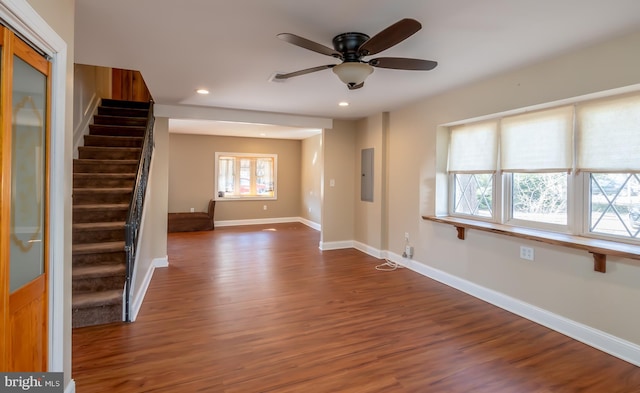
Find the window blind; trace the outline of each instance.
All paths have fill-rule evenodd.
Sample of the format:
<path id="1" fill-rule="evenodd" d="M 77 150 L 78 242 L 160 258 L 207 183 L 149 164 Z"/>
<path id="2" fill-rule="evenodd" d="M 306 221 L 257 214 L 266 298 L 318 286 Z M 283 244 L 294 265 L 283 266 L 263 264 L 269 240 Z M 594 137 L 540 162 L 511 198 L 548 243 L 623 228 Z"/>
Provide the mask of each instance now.
<path id="1" fill-rule="evenodd" d="M 594 172 L 640 172 L 640 95 L 634 95 L 590 102 L 578 105 L 576 110 L 577 118 L 578 159 L 577 166 L 579 170 Z"/>
<path id="2" fill-rule="evenodd" d="M 453 173 L 458 172 L 472 173 L 489 172 L 495 172 L 497 165 L 498 139 L 497 120 L 493 120 L 488 122 L 475 123 L 452 127 L 450 137 L 450 151 L 448 165 L 448 171 Z"/>
<path id="3" fill-rule="evenodd" d="M 565 106 L 557 108 L 512 116 L 503 118 L 501 122 L 501 149 L 501 170 L 509 172 L 548 172 L 569 171 L 573 165 L 573 106 Z"/>

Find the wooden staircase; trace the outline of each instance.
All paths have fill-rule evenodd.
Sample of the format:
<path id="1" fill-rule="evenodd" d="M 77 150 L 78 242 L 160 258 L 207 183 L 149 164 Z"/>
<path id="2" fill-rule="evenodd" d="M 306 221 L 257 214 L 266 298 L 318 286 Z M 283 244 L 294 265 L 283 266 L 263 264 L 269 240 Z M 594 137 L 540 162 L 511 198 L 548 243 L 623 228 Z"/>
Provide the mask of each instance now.
<path id="1" fill-rule="evenodd" d="M 149 111 L 149 103 L 143 102 L 103 99 L 88 135 L 84 136 L 84 146 L 79 147 L 79 158 L 74 160 L 73 167 L 72 292 L 73 327 L 79 327 L 123 321 L 123 299 L 125 279 L 125 236 L 124 227 L 133 189 Z"/>

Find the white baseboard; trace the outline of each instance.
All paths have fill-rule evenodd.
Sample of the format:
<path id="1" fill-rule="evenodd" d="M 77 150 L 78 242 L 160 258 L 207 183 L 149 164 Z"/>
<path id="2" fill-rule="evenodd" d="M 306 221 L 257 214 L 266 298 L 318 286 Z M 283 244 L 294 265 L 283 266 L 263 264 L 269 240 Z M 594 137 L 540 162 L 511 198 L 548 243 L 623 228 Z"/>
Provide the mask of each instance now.
<path id="1" fill-rule="evenodd" d="M 97 113 L 97 109 L 101 102 L 101 98 L 94 94 L 93 95 L 83 114 L 83 117 L 74 131 L 73 136 L 73 150 L 74 158 L 78 158 L 78 147 L 82 145 L 83 141 L 83 136 L 89 134 L 89 125 L 93 119 L 93 115 Z"/>
<path id="2" fill-rule="evenodd" d="M 156 268 L 163 268 L 168 267 L 168 256 L 161 258 L 157 258 L 153 259 L 151 264 L 149 267 L 141 284 L 141 287 L 136 296 L 133 302 L 131 309 L 131 322 L 135 321 L 140 310 L 145 296 L 151 281 L 154 272 Z"/>
<path id="3" fill-rule="evenodd" d="M 357 241 L 353 241 L 353 244 L 354 248 L 378 259 L 382 259 L 386 257 L 386 253 L 380 250 L 367 245 L 363 243 Z"/>
<path id="4" fill-rule="evenodd" d="M 426 265 L 417 261 L 404 258 L 400 254 L 388 253 L 390 259 L 420 274 L 430 278 L 527 319 L 544 326 L 637 366 L 640 366 L 640 346 L 607 333 L 561 316 L 511 297 Z"/>
<path id="5" fill-rule="evenodd" d="M 320 250 L 326 251 L 331 250 L 354 248 L 354 242 L 352 241 L 338 241 L 336 242 L 320 242 L 319 246 Z"/>
<path id="6" fill-rule="evenodd" d="M 64 391 L 64 393 L 76 393 L 75 382 L 73 379 L 71 379 Z"/>
<path id="7" fill-rule="evenodd" d="M 321 225 L 301 217 L 281 217 L 279 218 L 251 219 L 241 220 L 232 220 L 214 221 L 214 227 L 242 226 L 251 225 L 263 225 L 283 223 L 287 223 L 298 222 L 308 226 L 316 230 L 321 230 Z"/>
<path id="8" fill-rule="evenodd" d="M 166 256 L 162 258 L 155 258 L 152 262 L 154 267 L 157 268 L 165 268 L 169 266 L 168 257 L 169 256 Z"/>
<path id="9" fill-rule="evenodd" d="M 335 250 L 341 249 L 354 248 L 360 251 L 378 259 L 384 259 L 386 256 L 386 252 L 375 248 L 360 242 L 353 240 L 348 241 L 326 242 L 321 242 L 319 248 L 324 251 Z"/>
<path id="10" fill-rule="evenodd" d="M 309 227 L 318 231 L 321 231 L 321 225 L 317 223 L 304 218 L 299 217 L 298 220 L 301 223 Z"/>
<path id="11" fill-rule="evenodd" d="M 378 250 L 363 243 L 352 241 L 320 242 L 320 250 L 331 250 L 353 248 L 379 259 L 387 258 L 426 277 L 430 278 L 508 311 L 558 332 L 597 349 L 640 367 L 640 346 L 584 324 L 577 322 L 498 292 L 429 266 L 416 260 L 408 259 L 389 251 Z"/>

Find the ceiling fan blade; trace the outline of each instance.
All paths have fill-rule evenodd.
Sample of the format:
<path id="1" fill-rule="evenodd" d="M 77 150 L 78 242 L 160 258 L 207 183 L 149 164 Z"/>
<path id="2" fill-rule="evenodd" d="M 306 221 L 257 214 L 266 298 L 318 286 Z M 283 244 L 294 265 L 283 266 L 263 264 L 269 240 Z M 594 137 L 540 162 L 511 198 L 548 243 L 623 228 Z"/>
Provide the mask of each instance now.
<path id="1" fill-rule="evenodd" d="M 421 24 L 417 21 L 413 19 L 405 18 L 386 28 L 366 41 L 359 47 L 358 52 L 361 56 L 373 55 L 385 50 L 401 42 L 421 29 Z"/>
<path id="2" fill-rule="evenodd" d="M 297 71 L 289 73 L 283 74 L 276 74 L 274 78 L 274 79 L 281 80 L 303 75 L 323 70 L 332 68 L 336 65 L 334 64 L 331 64 L 327 65 L 323 65 Z"/>
<path id="3" fill-rule="evenodd" d="M 287 33 L 281 33 L 276 36 L 282 40 L 292 44 L 315 52 L 326 55 L 342 59 L 342 54 L 333 49 L 323 45 L 293 34 Z"/>
<path id="4" fill-rule="evenodd" d="M 368 61 L 369 65 L 380 68 L 396 69 L 403 70 L 422 70 L 426 71 L 434 69 L 438 64 L 437 62 L 428 60 L 417 59 L 407 58 L 385 57 L 377 58 Z"/>
<path id="5" fill-rule="evenodd" d="M 347 84 L 349 90 L 355 90 L 363 87 L 364 86 L 364 82 L 360 82 L 362 83 L 355 85 Z"/>

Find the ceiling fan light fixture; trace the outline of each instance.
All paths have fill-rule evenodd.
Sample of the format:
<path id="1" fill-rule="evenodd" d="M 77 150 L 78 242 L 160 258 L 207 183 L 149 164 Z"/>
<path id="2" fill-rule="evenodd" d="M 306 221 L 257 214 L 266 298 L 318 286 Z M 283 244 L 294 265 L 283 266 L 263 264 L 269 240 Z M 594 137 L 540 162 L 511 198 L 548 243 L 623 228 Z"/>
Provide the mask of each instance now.
<path id="1" fill-rule="evenodd" d="M 355 86 L 360 84 L 364 82 L 367 77 L 373 72 L 374 68 L 367 63 L 353 62 L 345 62 L 332 68 L 333 72 L 337 75 L 342 82 L 346 84 L 351 86 Z"/>

